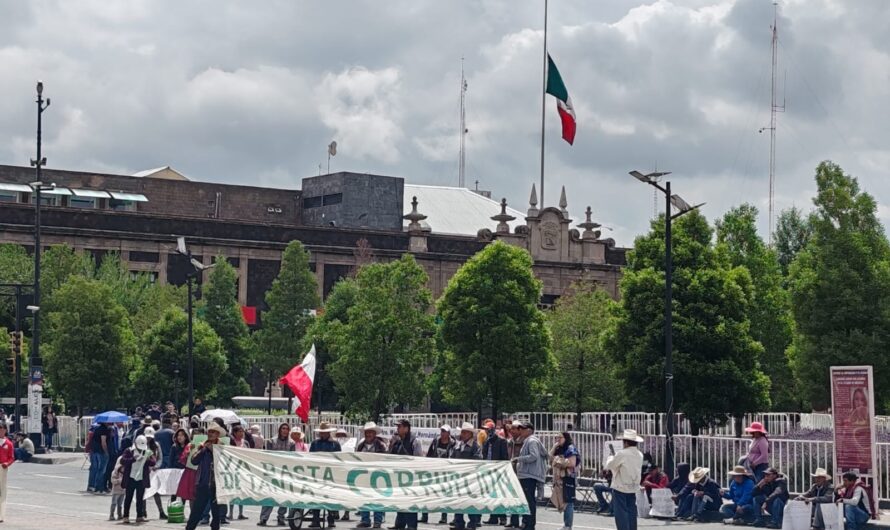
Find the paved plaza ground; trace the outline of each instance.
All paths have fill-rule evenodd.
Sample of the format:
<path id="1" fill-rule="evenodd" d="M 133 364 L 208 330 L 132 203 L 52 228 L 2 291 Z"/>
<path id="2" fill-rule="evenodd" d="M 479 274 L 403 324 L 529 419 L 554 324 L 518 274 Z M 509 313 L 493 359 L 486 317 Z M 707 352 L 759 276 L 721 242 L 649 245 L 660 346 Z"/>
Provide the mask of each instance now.
<path id="1" fill-rule="evenodd" d="M 129 528 L 118 523 L 107 521 L 111 496 L 99 496 L 85 493 L 88 469 L 81 469 L 81 462 L 72 462 L 64 464 L 49 465 L 16 463 L 11 469 L 8 482 L 9 490 L 6 519 L 1 527 L 19 529 L 99 530 L 103 528 Z M 581 530 L 614 530 L 614 519 L 585 512 L 576 514 L 574 528 Z M 639 524 L 640 528 L 655 527 L 677 527 L 687 530 L 707 529 L 712 530 L 730 528 L 719 524 L 697 524 L 646 519 L 640 519 Z M 552 508 L 538 510 L 538 530 L 558 530 L 562 525 L 561 515 Z M 255 530 L 260 508 L 248 507 L 244 512 L 250 519 L 246 521 L 235 521 L 223 528 L 230 530 Z M 150 521 L 139 526 L 143 528 L 184 528 L 182 524 L 171 524 L 157 519 L 158 513 L 153 502 L 148 503 L 148 513 Z M 346 523 L 338 522 L 337 530 L 352 529 L 358 522 L 354 520 Z M 448 530 L 444 525 L 422 525 L 422 530 Z M 489 529 L 496 530 L 502 527 L 484 526 Z M 394 519 L 390 513 L 387 518 L 388 523 Z"/>

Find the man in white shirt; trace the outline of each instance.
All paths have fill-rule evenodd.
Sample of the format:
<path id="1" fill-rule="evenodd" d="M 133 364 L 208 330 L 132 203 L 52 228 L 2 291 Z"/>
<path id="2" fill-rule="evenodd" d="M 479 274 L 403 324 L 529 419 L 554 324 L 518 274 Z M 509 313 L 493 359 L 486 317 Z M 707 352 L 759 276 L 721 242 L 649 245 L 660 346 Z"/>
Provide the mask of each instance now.
<path id="1" fill-rule="evenodd" d="M 617 530 L 637 530 L 637 515 L 636 496 L 640 489 L 643 459 L 642 453 L 636 448 L 643 440 L 634 429 L 626 429 L 621 438 L 624 448 L 607 462 L 606 468 L 612 472 L 612 507 L 616 524 Z"/>

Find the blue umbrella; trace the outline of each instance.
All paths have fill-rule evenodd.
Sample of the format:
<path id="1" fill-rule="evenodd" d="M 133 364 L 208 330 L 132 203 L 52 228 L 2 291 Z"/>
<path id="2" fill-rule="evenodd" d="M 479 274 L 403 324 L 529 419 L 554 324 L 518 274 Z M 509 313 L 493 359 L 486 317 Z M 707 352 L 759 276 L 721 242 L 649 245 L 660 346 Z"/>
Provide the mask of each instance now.
<path id="1" fill-rule="evenodd" d="M 129 417 L 125 414 L 115 411 L 106 411 L 94 417 L 94 423 L 123 423 L 129 421 Z"/>

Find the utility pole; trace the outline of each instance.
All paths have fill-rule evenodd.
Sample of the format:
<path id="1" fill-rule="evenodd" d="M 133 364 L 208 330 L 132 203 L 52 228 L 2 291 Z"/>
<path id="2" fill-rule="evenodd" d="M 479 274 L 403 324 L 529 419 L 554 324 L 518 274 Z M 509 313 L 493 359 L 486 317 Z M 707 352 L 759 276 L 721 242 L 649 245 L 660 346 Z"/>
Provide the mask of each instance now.
<path id="1" fill-rule="evenodd" d="M 760 134 L 765 130 L 770 130 L 769 188 L 768 221 L 768 245 L 772 247 L 772 241 L 775 215 L 774 204 L 775 173 L 776 159 L 776 145 L 777 113 L 785 111 L 785 101 L 781 105 L 777 105 L 777 58 L 778 42 L 777 19 L 778 3 L 774 1 L 774 20 L 772 26 L 771 55 L 771 88 L 770 121 L 769 126 L 759 129 Z"/>
<path id="2" fill-rule="evenodd" d="M 464 58 L 461 56 L 461 76 L 460 99 L 460 134 L 459 157 L 459 178 L 458 187 L 465 188 L 465 171 L 466 165 L 465 163 L 466 145 L 465 141 L 468 130 L 466 126 L 465 104 L 466 100 L 467 83 L 465 78 L 464 67 Z"/>

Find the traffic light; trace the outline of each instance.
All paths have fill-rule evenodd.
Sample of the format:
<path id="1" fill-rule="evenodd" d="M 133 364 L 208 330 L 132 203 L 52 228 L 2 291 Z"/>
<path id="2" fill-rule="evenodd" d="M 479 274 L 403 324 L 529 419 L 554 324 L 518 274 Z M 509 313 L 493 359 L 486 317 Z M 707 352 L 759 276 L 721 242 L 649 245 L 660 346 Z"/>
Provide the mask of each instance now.
<path id="1" fill-rule="evenodd" d="M 12 356 L 20 356 L 22 352 L 22 348 L 23 332 L 19 331 L 15 332 L 10 333 L 10 340 Z"/>

